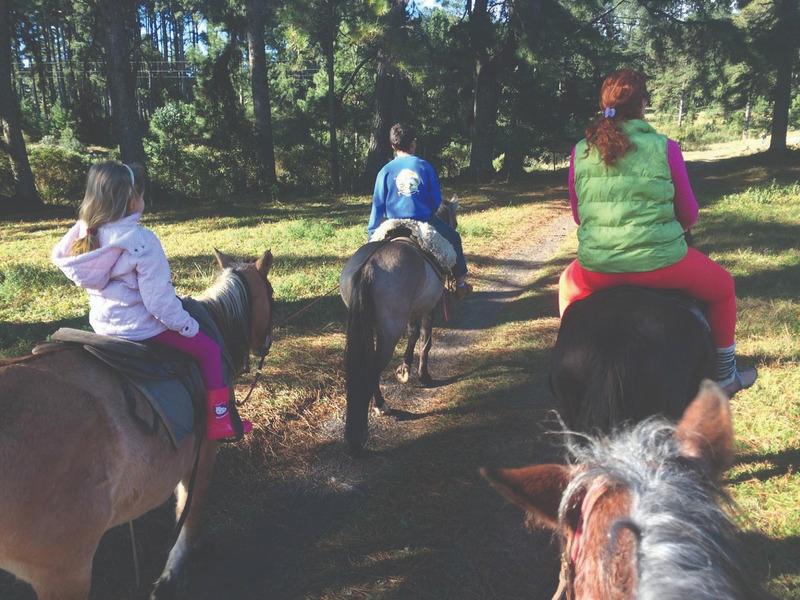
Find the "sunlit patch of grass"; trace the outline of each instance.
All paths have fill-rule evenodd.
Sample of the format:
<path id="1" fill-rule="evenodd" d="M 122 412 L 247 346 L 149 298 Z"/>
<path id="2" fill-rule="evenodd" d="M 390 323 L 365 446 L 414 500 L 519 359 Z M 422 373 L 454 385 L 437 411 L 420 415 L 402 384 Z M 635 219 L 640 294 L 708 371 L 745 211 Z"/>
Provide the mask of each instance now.
<path id="1" fill-rule="evenodd" d="M 759 368 L 759 379 L 754 387 L 737 395 L 732 402 L 737 445 L 743 461 L 729 472 L 733 497 L 741 509 L 744 527 L 755 532 L 752 544 L 756 560 L 763 564 L 770 591 L 782 598 L 800 598 L 800 418 L 800 184 L 771 181 L 748 187 L 744 191 L 712 198 L 708 209 L 702 212 L 697 238 L 701 247 L 733 272 L 737 283 L 738 308 L 737 347 L 743 362 L 756 362 Z"/>

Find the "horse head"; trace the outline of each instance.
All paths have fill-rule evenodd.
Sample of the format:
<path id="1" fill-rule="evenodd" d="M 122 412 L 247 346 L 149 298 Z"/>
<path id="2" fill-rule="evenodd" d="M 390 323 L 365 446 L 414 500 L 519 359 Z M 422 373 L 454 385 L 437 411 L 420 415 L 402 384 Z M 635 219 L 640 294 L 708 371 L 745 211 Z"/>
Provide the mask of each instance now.
<path id="1" fill-rule="evenodd" d="M 571 600 L 598 598 L 625 600 L 635 598 L 755 598 L 738 546 L 736 527 L 725 509 L 730 501 L 717 482 L 733 456 L 733 434 L 728 400 L 718 387 L 707 380 L 676 426 L 656 417 L 608 437 L 588 438 L 587 444 L 569 448 L 572 460 L 570 465 L 548 464 L 512 469 L 481 469 L 481 473 L 503 495 L 526 512 L 528 526 L 554 530 L 561 540 L 561 582 L 554 599 L 564 595 Z"/>
<path id="2" fill-rule="evenodd" d="M 216 283 L 224 284 L 226 278 L 240 277 L 245 284 L 245 296 L 248 314 L 242 316 L 248 325 L 244 347 L 262 357 L 269 352 L 272 342 L 272 333 L 274 317 L 274 306 L 273 289 L 268 278 L 273 259 L 270 249 L 265 251 L 261 257 L 253 261 L 241 261 L 215 249 L 215 257 L 219 266 L 223 271 Z M 224 285 L 215 285 L 214 287 L 224 289 Z"/>
<path id="3" fill-rule="evenodd" d="M 443 199 L 435 215 L 454 229 L 457 229 L 457 219 L 456 214 L 460 205 L 458 197 L 454 195 L 449 199 Z"/>

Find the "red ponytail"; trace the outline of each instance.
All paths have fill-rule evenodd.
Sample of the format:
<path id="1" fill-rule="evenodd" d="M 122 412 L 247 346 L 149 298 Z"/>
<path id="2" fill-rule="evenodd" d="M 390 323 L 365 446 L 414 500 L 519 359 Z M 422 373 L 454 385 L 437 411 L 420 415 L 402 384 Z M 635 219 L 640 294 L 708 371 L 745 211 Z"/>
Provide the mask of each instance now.
<path id="1" fill-rule="evenodd" d="M 585 132 L 588 150 L 596 147 L 606 165 L 612 165 L 630 149 L 632 144 L 619 125 L 622 122 L 643 117 L 643 103 L 648 97 L 644 74 L 630 69 L 622 69 L 607 76 L 602 85 L 600 95 L 600 109 L 604 114 L 588 126 Z"/>

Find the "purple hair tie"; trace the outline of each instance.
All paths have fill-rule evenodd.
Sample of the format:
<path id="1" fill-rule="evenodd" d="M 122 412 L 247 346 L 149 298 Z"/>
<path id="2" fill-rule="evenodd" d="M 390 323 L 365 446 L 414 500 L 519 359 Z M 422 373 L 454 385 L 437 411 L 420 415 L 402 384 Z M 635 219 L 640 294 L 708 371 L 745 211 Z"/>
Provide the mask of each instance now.
<path id="1" fill-rule="evenodd" d="M 616 111 L 614 107 L 606 107 L 604 110 L 603 114 L 605 118 L 612 118 L 616 115 Z"/>

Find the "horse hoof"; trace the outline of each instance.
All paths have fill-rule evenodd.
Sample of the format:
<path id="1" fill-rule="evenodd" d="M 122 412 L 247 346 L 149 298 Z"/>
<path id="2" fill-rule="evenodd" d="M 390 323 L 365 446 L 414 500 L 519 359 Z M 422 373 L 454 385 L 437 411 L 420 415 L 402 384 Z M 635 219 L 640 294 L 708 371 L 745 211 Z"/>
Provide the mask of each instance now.
<path id="1" fill-rule="evenodd" d="M 398 381 L 403 384 L 408 383 L 410 376 L 410 370 L 409 366 L 404 363 L 403 362 L 396 370 L 395 374 Z"/>
<path id="2" fill-rule="evenodd" d="M 377 416 L 384 416 L 387 414 L 387 410 L 383 407 L 374 406 L 372 409 L 374 415 Z"/>
<path id="3" fill-rule="evenodd" d="M 435 384 L 432 378 L 429 373 L 423 373 L 425 374 L 421 374 L 419 379 L 422 386 L 425 387 L 431 387 Z"/>

